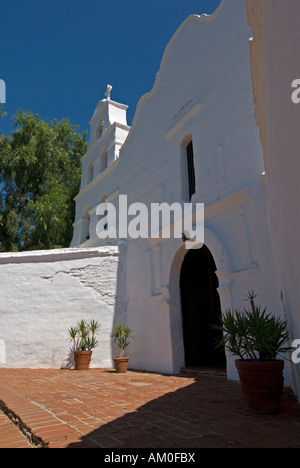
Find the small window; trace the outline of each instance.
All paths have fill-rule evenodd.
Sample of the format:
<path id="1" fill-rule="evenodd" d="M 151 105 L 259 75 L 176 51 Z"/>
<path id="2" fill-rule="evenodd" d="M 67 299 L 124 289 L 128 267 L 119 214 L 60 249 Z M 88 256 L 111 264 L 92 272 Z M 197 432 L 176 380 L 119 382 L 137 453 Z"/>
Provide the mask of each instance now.
<path id="1" fill-rule="evenodd" d="M 107 148 L 104 148 L 101 154 L 100 165 L 100 172 L 104 171 L 108 166 L 108 155 Z"/>
<path id="2" fill-rule="evenodd" d="M 82 244 L 87 241 L 90 237 L 90 215 L 89 213 L 90 209 L 90 205 L 86 205 L 82 213 L 81 221 L 80 234 L 80 244 Z"/>
<path id="3" fill-rule="evenodd" d="M 196 190 L 195 171 L 194 164 L 193 141 L 192 143 L 192 141 L 187 145 L 186 149 L 187 159 L 188 178 L 189 190 L 189 196 L 191 202 L 192 195 L 196 192 Z"/>
<path id="4" fill-rule="evenodd" d="M 103 122 L 101 122 L 103 121 L 99 122 L 97 126 L 96 137 L 97 140 L 101 138 L 103 131 Z"/>
<path id="5" fill-rule="evenodd" d="M 94 160 L 90 161 L 87 172 L 87 185 L 93 181 L 94 177 L 94 161 L 92 161 Z"/>

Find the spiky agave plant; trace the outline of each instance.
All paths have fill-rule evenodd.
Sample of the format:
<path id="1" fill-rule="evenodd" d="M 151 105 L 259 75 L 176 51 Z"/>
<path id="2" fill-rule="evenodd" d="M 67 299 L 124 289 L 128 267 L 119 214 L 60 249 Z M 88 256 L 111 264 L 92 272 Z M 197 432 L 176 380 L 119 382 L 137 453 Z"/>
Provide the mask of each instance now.
<path id="1" fill-rule="evenodd" d="M 74 350 L 81 351 L 90 351 L 96 347 L 98 343 L 96 336 L 101 326 L 97 321 L 93 320 L 88 321 L 82 320 L 77 323 L 77 326 L 69 328 L 69 336 L 70 340 L 73 344 Z"/>
<path id="2" fill-rule="evenodd" d="M 112 336 L 113 337 L 115 342 L 116 342 L 119 349 L 119 357 L 123 357 L 125 348 L 129 345 L 132 338 L 133 330 L 128 326 L 120 322 L 115 325 L 113 329 Z"/>
<path id="3" fill-rule="evenodd" d="M 290 351 L 292 348 L 287 346 L 290 336 L 285 321 L 267 312 L 267 309 L 256 305 L 254 300 L 256 297 L 255 293 L 252 291 L 247 294 L 247 299 L 250 303 L 250 309 L 245 308 L 243 311 L 229 309 L 223 314 L 220 325 L 214 327 L 223 332 L 223 338 L 219 341 L 218 346 L 223 346 L 233 355 L 238 357 L 243 360 L 270 361 L 276 360 L 279 354 Z"/>

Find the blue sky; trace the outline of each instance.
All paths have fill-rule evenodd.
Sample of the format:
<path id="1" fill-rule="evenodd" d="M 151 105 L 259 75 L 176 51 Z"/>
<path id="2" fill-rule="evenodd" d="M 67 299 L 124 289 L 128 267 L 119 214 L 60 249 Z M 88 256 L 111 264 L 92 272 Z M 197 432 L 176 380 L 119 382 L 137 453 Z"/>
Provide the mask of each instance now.
<path id="1" fill-rule="evenodd" d="M 9 134 L 12 129 L 12 117 L 18 109 L 31 110 L 47 120 L 69 118 L 72 124 L 78 124 L 81 131 L 89 128 L 89 121 L 99 100 L 104 98 L 107 83 L 113 86 L 111 98 L 128 105 L 128 124 L 131 125 L 138 101 L 143 95 L 151 90 L 166 46 L 177 29 L 190 14 L 213 13 L 222 0 L 0 0 L 0 78 L 6 82 L 6 103 L 3 108 L 9 115 L 0 121 L 0 132 Z"/>

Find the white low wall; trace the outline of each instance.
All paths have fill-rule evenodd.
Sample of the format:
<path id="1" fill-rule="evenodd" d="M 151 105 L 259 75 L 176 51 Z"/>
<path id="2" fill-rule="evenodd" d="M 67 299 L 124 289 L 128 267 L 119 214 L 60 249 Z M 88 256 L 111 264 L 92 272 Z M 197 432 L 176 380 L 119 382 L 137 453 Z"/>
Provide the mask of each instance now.
<path id="1" fill-rule="evenodd" d="M 120 320 L 124 311 L 125 302 L 122 286 L 124 256 L 114 246 L 95 249 L 68 249 L 7 254 L 0 254 L 1 283 L 0 302 L 0 367 L 29 368 L 53 368 L 70 367 L 73 361 L 69 340 L 68 329 L 82 319 L 96 319 L 102 324 L 99 335 L 99 345 L 93 350 L 92 367 L 112 367 L 112 350 L 111 332 L 114 321 Z"/>

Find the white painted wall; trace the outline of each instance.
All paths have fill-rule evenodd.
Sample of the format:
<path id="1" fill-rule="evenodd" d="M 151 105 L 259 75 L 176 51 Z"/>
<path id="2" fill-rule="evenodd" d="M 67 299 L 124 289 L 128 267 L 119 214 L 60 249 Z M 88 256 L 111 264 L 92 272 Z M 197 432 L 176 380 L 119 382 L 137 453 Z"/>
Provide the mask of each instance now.
<path id="1" fill-rule="evenodd" d="M 300 58 L 299 31 L 300 3 L 296 1 L 287 0 L 284 5 L 276 0 L 271 3 L 266 1 L 265 22 L 265 33 L 266 59 L 265 70 L 267 74 L 266 112 L 267 132 L 267 140 L 269 167 L 268 179 L 269 187 L 269 212 L 270 228 L 275 266 L 278 280 L 278 290 L 282 291 L 286 309 L 289 316 L 293 339 L 298 339 L 300 335 L 300 294 L 299 290 L 300 268 L 300 246 L 299 242 L 300 234 L 299 209 L 300 191 L 299 185 L 300 169 L 299 149 L 300 145 L 299 127 L 300 123 L 300 106 L 293 104 L 290 98 L 292 80 L 300 78 L 299 62 Z M 292 364 L 292 380 L 299 396 L 300 394 L 300 366 Z"/>
<path id="2" fill-rule="evenodd" d="M 258 120 L 265 149 L 266 175 L 268 186 L 268 217 L 270 229 L 270 240 L 277 283 L 273 293 L 279 298 L 282 291 L 284 303 L 282 307 L 286 311 L 293 340 L 300 338 L 300 294 L 299 289 L 300 267 L 300 233 L 299 208 L 300 190 L 299 186 L 300 168 L 299 148 L 300 144 L 300 104 L 293 104 L 291 97 L 293 90 L 291 86 L 293 81 L 300 78 L 299 64 L 300 60 L 299 26 L 300 6 L 299 0 L 262 0 L 259 8 L 253 0 L 247 0 L 250 21 L 253 28 L 253 65 L 252 70 L 258 111 Z M 291 381 L 296 392 L 300 396 L 300 365 L 290 364 Z M 261 63 L 262 53 L 264 58 Z"/>
<path id="3" fill-rule="evenodd" d="M 205 203 L 205 242 L 210 249 L 217 264 L 222 307 L 244 307 L 244 295 L 250 290 L 255 289 L 262 304 L 277 314 L 282 314 L 279 298 L 277 294 L 267 217 L 267 191 L 262 174 L 264 170 L 263 152 L 255 119 L 249 53 L 249 42 L 252 32 L 247 22 L 245 2 L 238 0 L 224 0 L 212 16 L 191 16 L 184 22 L 171 39 L 166 49 L 152 91 L 140 99 L 130 133 L 120 151 L 119 158 L 110 168 L 80 193 L 76 199 L 78 221 L 82 212 L 90 212 L 90 238 L 83 246 L 100 244 L 94 232 L 97 221 L 93 208 L 104 198 L 117 204 L 119 194 L 128 195 L 128 203 L 143 202 L 150 208 L 150 204 L 156 202 L 186 202 L 186 175 L 183 169 L 184 147 L 192 137 L 194 147 L 196 188 L 192 201 Z M 185 254 L 182 240 L 151 241 L 146 239 L 134 240 L 128 239 L 126 254 L 126 296 L 130 300 L 126 315 L 128 324 L 135 330 L 135 338 L 131 346 L 131 365 L 136 368 L 166 372 L 178 372 L 184 363 L 179 286 L 180 267 Z M 232 358 L 228 357 L 228 377 L 237 378 Z M 74 229 L 74 246 L 78 241 Z"/>
<path id="4" fill-rule="evenodd" d="M 121 317 L 124 312 L 125 297 L 121 285 L 124 272 L 123 258 L 116 249 L 107 247 L 102 249 L 68 249 L 48 251 L 40 251 L 17 254 L 0 254 L 1 279 L 0 340 L 0 367 L 53 368 L 68 367 L 72 361 L 69 342 L 68 329 L 82 319 L 96 319 L 102 324 L 99 336 L 99 346 L 93 350 L 92 367 L 112 367 L 112 351 L 111 332 L 114 321 Z"/>
<path id="5" fill-rule="evenodd" d="M 146 203 L 186 201 L 183 186 L 182 159 L 183 147 L 192 137 L 194 148 L 196 179 L 196 192 L 191 201 L 205 203 L 205 240 L 217 263 L 222 307 L 244 307 L 244 295 L 250 290 L 255 289 L 262 304 L 280 315 L 281 311 L 278 295 L 274 294 L 275 281 L 267 219 L 267 191 L 262 178 L 264 167 L 263 154 L 255 119 L 248 43 L 252 32 L 247 23 L 245 3 L 238 0 L 225 0 L 213 16 L 191 16 L 180 27 L 168 44 L 153 89 L 140 100 L 130 133 L 120 153 L 119 176 L 119 192 L 128 195 L 128 204 L 138 201 Z M 166 372 L 178 372 L 184 361 L 182 338 L 179 286 L 179 272 L 183 256 L 181 239 L 161 242 L 135 241 L 129 240 L 126 258 L 126 275 L 127 293 L 130 303 L 127 316 L 137 335 L 132 346 L 132 363 L 135 367 Z M 228 358 L 228 377 L 237 378 L 232 358 Z M 170 281 L 171 271 L 175 280 Z"/>

